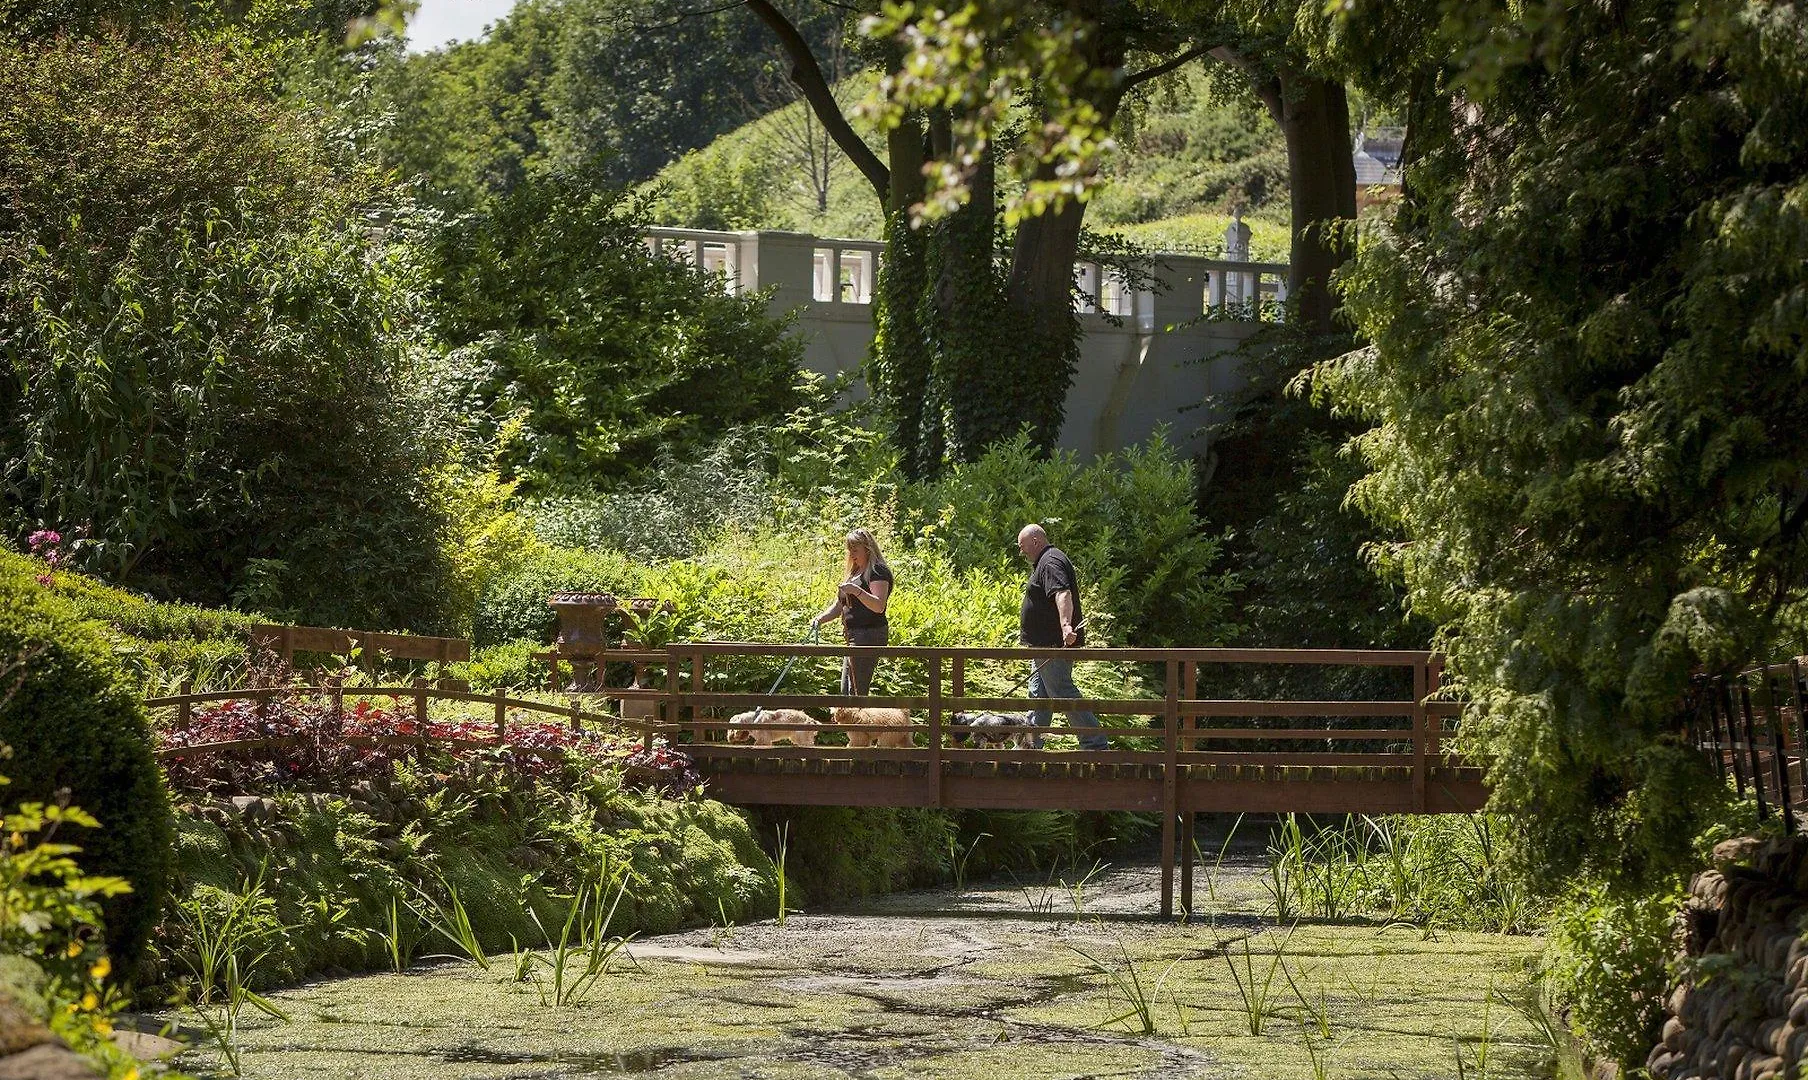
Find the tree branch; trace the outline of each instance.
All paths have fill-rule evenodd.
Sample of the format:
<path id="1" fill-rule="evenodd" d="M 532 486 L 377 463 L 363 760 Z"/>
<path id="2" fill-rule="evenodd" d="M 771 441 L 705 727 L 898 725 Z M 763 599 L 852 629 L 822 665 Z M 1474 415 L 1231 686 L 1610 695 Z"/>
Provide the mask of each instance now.
<path id="1" fill-rule="evenodd" d="M 792 22 L 768 0 L 744 0 L 745 4 L 775 35 L 791 61 L 790 77 L 836 144 L 872 185 L 882 206 L 887 205 L 891 179 L 889 170 L 847 121 L 808 43 Z"/>
<path id="2" fill-rule="evenodd" d="M 1277 126 L 1284 122 L 1284 101 L 1279 78 L 1250 61 L 1246 57 L 1227 47 L 1221 46 L 1207 50 L 1213 58 L 1237 68 L 1248 78 L 1254 91 L 1270 113 Z"/>
<path id="3" fill-rule="evenodd" d="M 1214 47 L 1209 45 L 1200 45 L 1189 49 L 1172 59 L 1131 75 L 1124 76 L 1119 88 L 1120 92 L 1125 92 L 1137 86 L 1160 77 L 1201 56 L 1214 51 Z"/>

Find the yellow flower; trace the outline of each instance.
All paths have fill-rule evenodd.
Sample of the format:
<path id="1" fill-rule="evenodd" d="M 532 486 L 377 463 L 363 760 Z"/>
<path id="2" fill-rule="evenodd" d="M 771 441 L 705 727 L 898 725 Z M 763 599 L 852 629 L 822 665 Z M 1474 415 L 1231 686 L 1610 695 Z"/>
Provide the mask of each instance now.
<path id="1" fill-rule="evenodd" d="M 132 1067 L 123 1075 L 122 1080 L 139 1080 L 139 1071 L 136 1067 Z"/>
<path id="2" fill-rule="evenodd" d="M 102 1017 L 97 1016 L 93 1019 L 92 1028 L 97 1035 L 103 1037 L 110 1037 L 113 1031 L 113 1027 L 109 1021 Z"/>
<path id="3" fill-rule="evenodd" d="M 66 947 L 65 954 L 67 958 L 73 958 L 79 956 L 83 950 L 83 946 L 81 942 L 77 941 L 70 941 Z"/>
<path id="4" fill-rule="evenodd" d="M 91 1011 L 97 1008 L 99 1004 L 99 998 L 92 992 L 88 992 L 83 995 L 80 1004 L 80 1008 L 84 1011 Z"/>
<path id="5" fill-rule="evenodd" d="M 109 975 L 111 968 L 109 958 L 103 956 L 96 963 L 92 965 L 89 972 L 91 977 L 97 981 L 105 979 Z"/>

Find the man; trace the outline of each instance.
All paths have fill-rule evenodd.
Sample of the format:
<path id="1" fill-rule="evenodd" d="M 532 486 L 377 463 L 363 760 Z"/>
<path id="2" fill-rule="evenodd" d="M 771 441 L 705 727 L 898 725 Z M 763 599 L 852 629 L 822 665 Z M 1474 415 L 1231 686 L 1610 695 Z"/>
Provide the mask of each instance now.
<path id="1" fill-rule="evenodd" d="M 1019 550 L 1034 568 L 1025 587 L 1020 616 L 1020 643 L 1026 646 L 1063 648 L 1084 645 L 1084 621 L 1074 567 L 1063 551 L 1051 545 L 1041 525 L 1027 524 L 1018 535 Z M 1073 660 L 1053 658 L 1034 662 L 1028 690 L 1033 698 L 1078 698 L 1082 696 L 1072 681 Z M 1091 711 L 1067 712 L 1069 726 L 1098 728 L 1100 722 Z M 1101 750 L 1109 748 L 1103 735 L 1091 735 L 1080 738 L 1080 749 Z M 1052 710 L 1032 710 L 1032 723 L 1043 728 L 1052 725 Z"/>

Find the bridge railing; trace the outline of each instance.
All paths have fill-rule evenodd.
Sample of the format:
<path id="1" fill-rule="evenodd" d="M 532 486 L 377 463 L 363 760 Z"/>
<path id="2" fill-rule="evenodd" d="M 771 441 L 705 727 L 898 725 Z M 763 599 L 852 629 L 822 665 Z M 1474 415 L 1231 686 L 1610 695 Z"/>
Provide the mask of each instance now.
<path id="1" fill-rule="evenodd" d="M 1711 759 L 1723 782 L 1731 781 L 1740 798 L 1753 797 L 1760 821 L 1776 810 L 1786 831 L 1801 831 L 1797 814 L 1808 807 L 1808 729 L 1803 728 L 1808 709 L 1808 657 L 1796 657 L 1783 662 L 1763 664 L 1730 675 L 1696 678 L 1693 688 L 1693 703 L 1686 716 L 1688 741 Z"/>
<path id="2" fill-rule="evenodd" d="M 1062 760 L 1104 763 L 1146 762 L 1178 765 L 1301 766 L 1394 766 L 1412 769 L 1415 800 L 1422 807 L 1429 770 L 1445 763 L 1445 719 L 1457 715 L 1461 704 L 1431 700 L 1440 687 L 1442 659 L 1434 653 L 1413 650 L 1036 648 L 791 645 L 724 642 L 683 642 L 669 645 L 661 729 L 675 740 L 688 736 L 693 757 L 766 756 L 789 758 L 868 757 L 936 762 L 969 759 L 1028 761 L 1043 759 L 1049 750 L 956 745 L 955 735 L 1028 733 L 1107 737 L 1112 749 L 1062 751 Z M 1197 692 L 1200 669 L 1212 665 L 1311 665 L 1395 668 L 1411 674 L 1412 696 L 1396 700 L 1260 700 L 1200 698 Z M 1160 676 L 1161 696 L 1060 699 L 969 692 L 969 674 L 979 662 L 1013 662 L 1023 667 L 1049 659 L 1152 666 Z M 854 695 L 764 692 L 730 683 L 723 663 L 759 658 L 770 664 L 850 656 L 911 663 L 921 668 L 921 692 Z M 790 747 L 717 743 L 713 735 L 758 728 L 784 738 L 771 722 L 733 722 L 715 714 L 764 709 L 830 710 L 842 706 L 897 708 L 926 719 L 906 726 L 820 723 L 807 732 L 909 733 L 911 745 L 903 747 L 819 747 L 801 730 Z M 1016 726 L 977 731 L 950 722 L 955 712 L 1029 712 L 1035 710 L 1152 718 L 1154 726 Z M 1219 749 L 1213 744 L 1259 741 L 1290 744 L 1290 748 Z M 1276 721 L 1295 720 L 1286 727 L 1266 726 Z"/>

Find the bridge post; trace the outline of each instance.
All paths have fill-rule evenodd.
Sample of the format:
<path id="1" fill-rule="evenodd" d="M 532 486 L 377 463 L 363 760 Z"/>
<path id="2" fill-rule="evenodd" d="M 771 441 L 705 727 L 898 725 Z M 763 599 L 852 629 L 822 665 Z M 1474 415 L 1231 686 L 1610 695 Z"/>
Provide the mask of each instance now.
<path id="1" fill-rule="evenodd" d="M 1412 774 L 1413 804 L 1415 812 L 1423 813 L 1427 810 L 1428 722 L 1428 711 L 1425 700 L 1429 693 L 1429 665 L 1427 659 L 1414 660 L 1412 671 L 1413 679 L 1413 708 L 1412 712 L 1414 761 Z"/>
<path id="2" fill-rule="evenodd" d="M 691 661 L 691 693 L 700 695 L 703 691 L 705 683 L 704 676 L 704 655 L 700 650 L 692 654 Z M 697 730 L 701 730 L 702 720 L 697 706 L 693 704 L 690 708 L 690 716 Z"/>
<path id="3" fill-rule="evenodd" d="M 1180 866 L 1180 909 L 1183 920 L 1189 918 L 1194 908 L 1194 841 L 1196 825 L 1196 813 L 1188 810 L 1182 813 L 1180 820 L 1179 850 Z M 1195 700 L 1197 696 L 1197 662 L 1182 662 L 1182 690 L 1186 700 Z M 1182 730 L 1199 725 L 1197 717 L 1184 714 L 1180 717 Z M 1191 745 L 1191 749 L 1198 750 L 1196 738 Z"/>
<path id="4" fill-rule="evenodd" d="M 667 725 L 674 735 L 679 719 L 676 701 L 678 690 L 678 671 L 677 654 L 669 644 L 666 650 L 665 677 L 665 698 L 659 703 L 657 711 L 662 725 Z M 703 733 L 700 725 L 694 725 L 692 732 L 693 743 L 701 743 Z"/>
<path id="5" fill-rule="evenodd" d="M 506 739 L 506 697 L 505 690 L 499 687 L 494 692 L 494 718 L 497 742 L 501 745 Z"/>
<path id="6" fill-rule="evenodd" d="M 943 715 L 941 690 L 942 656 L 938 652 L 928 658 L 928 695 L 929 741 L 928 780 L 933 785 L 934 799 L 933 805 L 939 808 L 946 804 L 942 753 Z"/>
<path id="7" fill-rule="evenodd" d="M 179 730 L 186 732 L 190 724 L 192 716 L 192 703 L 186 699 L 193 691 L 193 682 L 191 678 L 185 678 L 179 688 L 179 695 L 181 699 L 177 706 Z"/>
<path id="8" fill-rule="evenodd" d="M 1162 883 L 1161 918 L 1173 918 L 1178 778 L 1177 774 L 1179 675 L 1176 660 L 1169 658 L 1165 663 L 1164 749 L 1162 830 L 1161 843 Z"/>

